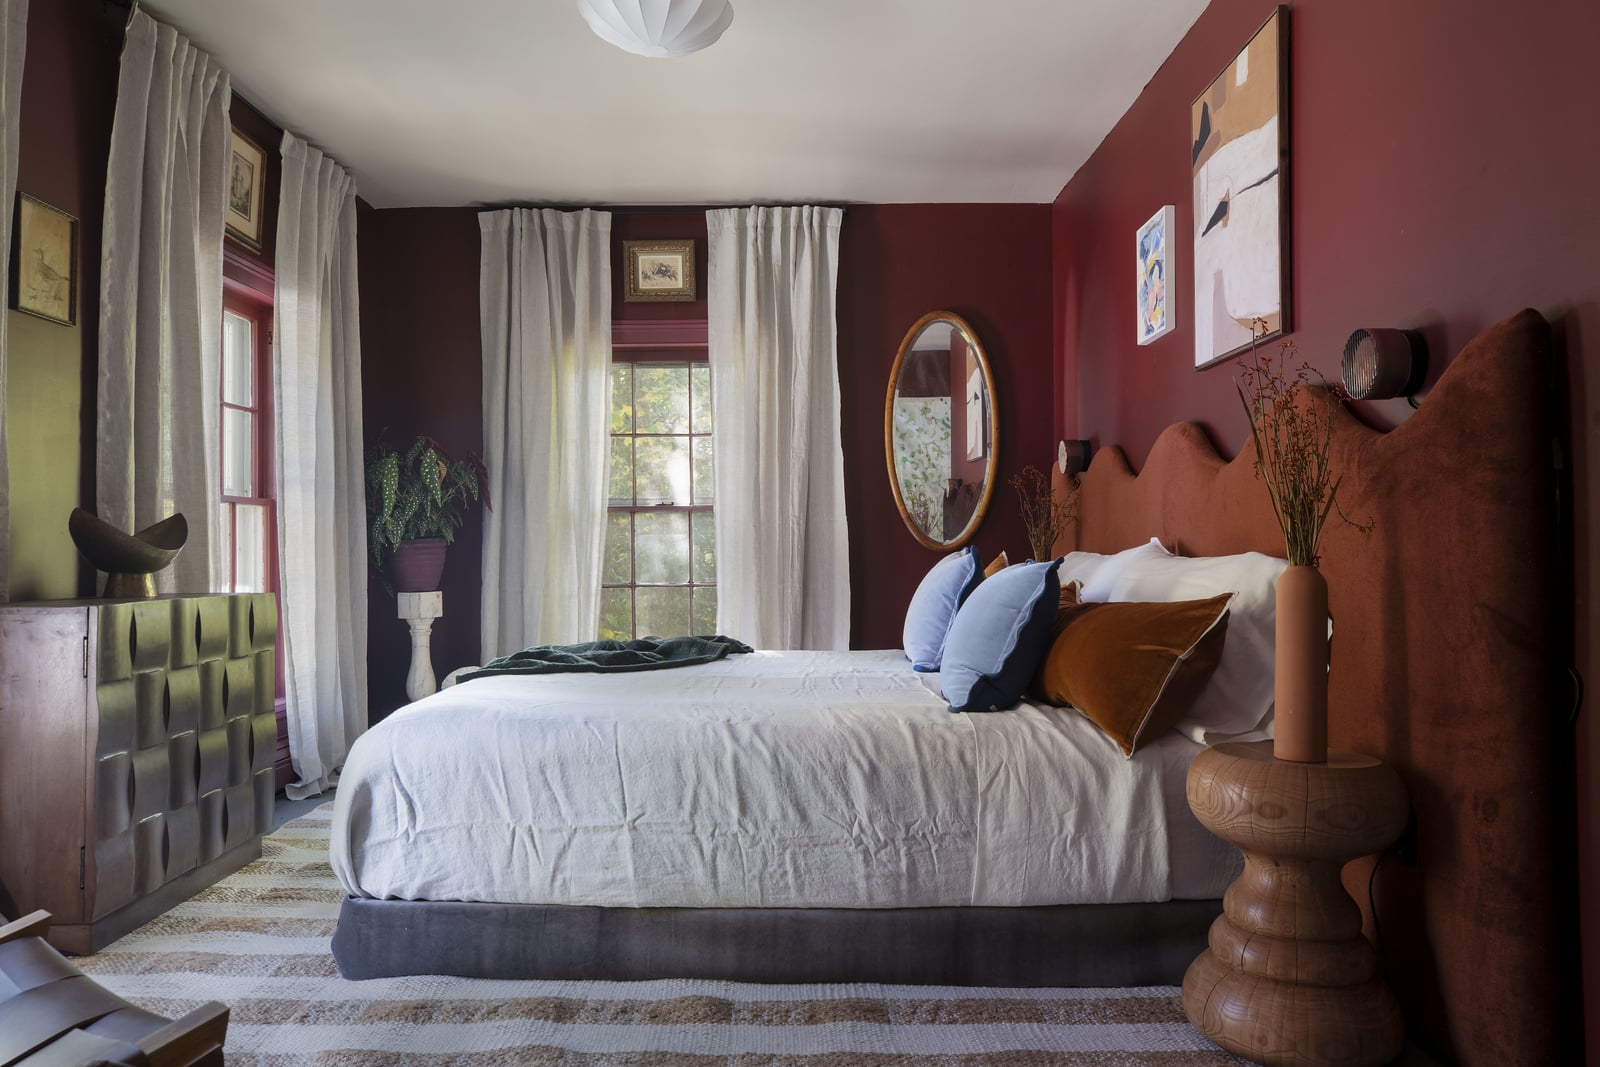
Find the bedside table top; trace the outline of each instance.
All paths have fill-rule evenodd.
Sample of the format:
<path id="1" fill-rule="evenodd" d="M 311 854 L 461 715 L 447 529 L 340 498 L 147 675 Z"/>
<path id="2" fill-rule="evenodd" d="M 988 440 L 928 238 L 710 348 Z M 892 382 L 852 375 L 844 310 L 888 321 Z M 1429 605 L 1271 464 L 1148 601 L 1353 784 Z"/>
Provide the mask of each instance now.
<path id="1" fill-rule="evenodd" d="M 1380 759 L 1364 754 L 1350 751 L 1329 749 L 1326 763 L 1317 764 L 1278 760 L 1273 756 L 1273 742 L 1269 740 L 1256 742 L 1229 742 L 1216 745 L 1207 750 L 1230 758 L 1257 763 L 1278 765 L 1288 768 L 1315 768 L 1329 771 L 1354 770 L 1365 770 L 1384 765 Z"/>
<path id="2" fill-rule="evenodd" d="M 1409 807 L 1407 794 L 1398 774 L 1384 762 L 1365 754 L 1330 750 L 1327 763 L 1300 763 L 1273 758 L 1271 741 L 1252 743 L 1222 743 L 1199 754 L 1191 764 L 1185 785 L 1189 806 L 1201 824 L 1220 837 L 1247 850 L 1272 855 L 1343 860 L 1379 851 L 1399 836 L 1406 823 Z"/>

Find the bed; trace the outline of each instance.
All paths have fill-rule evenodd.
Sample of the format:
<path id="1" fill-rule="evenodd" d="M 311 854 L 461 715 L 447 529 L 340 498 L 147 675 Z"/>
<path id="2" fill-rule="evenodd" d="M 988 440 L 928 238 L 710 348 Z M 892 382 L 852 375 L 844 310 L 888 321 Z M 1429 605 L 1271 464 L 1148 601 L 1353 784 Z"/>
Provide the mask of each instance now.
<path id="1" fill-rule="evenodd" d="M 474 689 L 493 706 L 526 696 L 480 679 L 401 711 L 357 742 L 338 794 L 333 861 L 348 890 L 333 948 L 347 978 L 409 973 L 629 978 L 703 976 L 772 981 L 879 981 L 1113 985 L 1178 982 L 1220 907 L 1213 883 L 1190 885 L 1178 838 L 1136 845 L 1112 866 L 1049 853 L 1050 834 L 1077 833 L 1067 771 L 1050 757 L 1073 748 L 1095 796 L 1126 803 L 1105 833 L 1137 838 L 1131 819 L 1182 826 L 1171 785 L 1194 748 L 1176 735 L 1122 763 L 1128 777 L 1111 790 L 1067 712 L 1041 708 L 990 716 L 949 716 L 917 676 L 858 652 L 842 660 L 780 661 L 791 690 L 837 678 L 837 703 L 793 734 L 748 720 L 740 757 L 769 762 L 773 786 L 751 793 L 781 825 L 807 832 L 882 795 L 900 823 L 850 826 L 848 850 L 815 872 L 797 868 L 782 887 L 743 878 L 745 856 L 773 857 L 758 839 L 669 848 L 672 823 L 692 826 L 697 807 L 585 842 L 600 873 L 644 862 L 645 880 L 531 878 L 535 851 L 579 847 L 568 834 L 464 838 L 461 858 L 429 861 L 417 838 L 449 831 L 398 832 L 418 819 L 413 782 L 495 803 L 532 789 L 567 797 L 576 786 L 504 756 L 513 743 L 493 710 L 468 711 L 456 704 Z M 1330 525 L 1322 554 L 1335 630 L 1330 696 L 1330 742 L 1380 756 L 1400 771 L 1415 807 L 1411 857 L 1390 857 L 1370 880 L 1387 976 L 1420 1043 L 1454 1061 L 1489 1064 L 1562 1062 L 1575 1036 L 1575 951 L 1565 923 L 1555 836 L 1561 707 L 1549 429 L 1549 327 L 1527 311 L 1485 332 L 1451 363 L 1414 417 L 1385 435 L 1341 417 L 1332 443 L 1346 511 L 1375 521 L 1370 533 Z M 1188 556 L 1282 551 L 1248 452 L 1225 462 L 1196 425 L 1169 427 L 1137 475 L 1114 447 L 1101 449 L 1083 480 L 1073 548 L 1112 553 L 1155 538 Z M 871 758 L 827 782 L 819 739 L 852 717 L 869 691 L 879 707 L 868 723 L 881 753 L 916 749 L 975 780 L 965 791 L 902 780 L 886 795 Z M 646 723 L 628 748 L 591 729 L 595 752 L 559 773 L 631 782 L 659 754 L 648 774 L 671 781 L 686 765 L 653 742 L 718 718 L 695 699 Z M 1078 896 L 1058 897 L 1053 864 L 1101 872 Z M 702 687 L 728 690 L 752 684 L 738 660 L 702 673 Z M 728 735 L 704 734 L 697 758 L 710 767 L 729 759 Z M 1346 868 L 1347 886 L 1370 914 L 1368 860 Z M 441 759 L 418 760 L 388 742 L 411 730 Z M 509 884 L 475 884 L 485 867 L 522 870 Z M 473 715 L 488 729 L 451 753 Z M 592 678 L 556 686 L 593 702 Z M 583 714 L 615 723 L 602 700 Z"/>
<path id="2" fill-rule="evenodd" d="M 872 930 L 892 911 L 911 914 L 905 935 L 948 953 L 935 922 L 985 916 L 988 937 L 1009 917 L 1069 905 L 1103 905 L 1101 920 L 1174 898 L 1191 900 L 1182 939 L 1202 938 L 1238 858 L 1197 824 L 1184 801 L 1184 774 L 1200 746 L 1174 731 L 1130 761 L 1092 724 L 1072 710 L 1025 704 L 1003 715 L 950 715 L 936 674 L 914 674 L 900 650 L 844 652 L 758 652 L 664 672 L 481 677 L 403 708 L 362 738 L 341 776 L 330 858 L 356 912 L 408 914 L 413 901 L 458 902 L 459 913 L 540 915 L 539 922 L 649 920 L 679 931 L 682 959 L 662 945 L 627 975 L 717 976 L 698 941 L 680 935 L 690 908 L 731 923 L 729 938 L 783 915 L 805 941 L 847 916 Z M 450 953 L 450 973 L 618 974 L 617 962 L 574 935 L 570 957 L 544 946 L 501 964 L 513 936 L 499 930 L 436 949 Z M 876 937 L 854 938 L 855 962 L 761 955 L 737 966 L 741 976 L 792 977 L 798 965 L 814 978 L 926 979 L 930 973 Z M 436 954 L 385 936 L 354 947 L 343 923 L 335 950 L 346 975 L 386 973 Z M 1089 980 L 1100 965 L 1140 974 L 1124 957 L 1073 952 L 1065 941 L 1059 964 L 1033 963 L 1032 985 Z M 947 980 L 1016 979 L 1002 956 L 978 950 L 966 965 L 958 952 L 937 972 Z M 623 923 L 614 936 L 637 956 L 640 934 Z M 501 912 L 466 905 L 491 901 Z"/>

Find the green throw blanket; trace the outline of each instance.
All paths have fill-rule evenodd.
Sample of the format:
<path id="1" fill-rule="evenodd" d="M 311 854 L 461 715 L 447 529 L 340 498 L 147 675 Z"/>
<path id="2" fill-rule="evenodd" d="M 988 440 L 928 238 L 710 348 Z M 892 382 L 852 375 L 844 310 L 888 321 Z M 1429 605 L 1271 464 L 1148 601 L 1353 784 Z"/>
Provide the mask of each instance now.
<path id="1" fill-rule="evenodd" d="M 648 637 L 625 641 L 606 639 L 577 644 L 535 646 L 492 661 L 482 668 L 459 675 L 458 681 L 501 675 L 545 674 L 581 672 L 594 673 L 618 673 L 678 667 L 712 662 L 732 653 L 751 653 L 753 649 L 738 640 L 721 635 L 665 638 Z"/>

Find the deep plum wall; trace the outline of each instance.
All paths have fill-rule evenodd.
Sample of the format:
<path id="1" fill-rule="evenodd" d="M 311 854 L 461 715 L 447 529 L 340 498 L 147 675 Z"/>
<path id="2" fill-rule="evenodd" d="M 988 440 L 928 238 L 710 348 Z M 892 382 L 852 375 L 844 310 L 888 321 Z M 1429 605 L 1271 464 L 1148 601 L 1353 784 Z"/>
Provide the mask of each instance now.
<path id="1" fill-rule="evenodd" d="M 898 647 L 905 603 L 936 555 L 918 546 L 896 513 L 887 479 L 882 436 L 883 399 L 890 365 L 905 331 L 923 312 L 953 310 L 971 321 L 994 366 L 1002 428 L 999 450 L 1002 479 L 1029 462 L 1042 467 L 1052 459 L 1049 206 L 914 205 L 848 207 L 841 233 L 838 342 L 852 578 L 852 641 L 858 647 Z M 478 312 L 478 222 L 473 208 L 374 210 L 363 206 L 359 220 L 365 432 L 369 441 L 383 431 L 400 440 L 424 431 L 461 453 L 482 447 L 481 358 Z M 624 209 L 613 214 L 615 317 L 626 319 L 705 318 L 705 220 L 699 213 Z M 434 628 L 434 662 L 440 674 L 478 659 L 481 516 L 474 513 L 450 552 L 444 579 L 445 616 Z M 624 239 L 695 238 L 701 299 L 685 303 L 623 303 L 621 261 Z M 375 584 L 370 594 L 370 685 L 375 720 L 402 704 L 410 641 L 390 598 Z M 1027 544 L 1010 488 L 1002 484 L 977 541 L 986 554 L 1007 548 L 1015 559 L 1027 556 Z"/>
<path id="2" fill-rule="evenodd" d="M 919 545 L 899 517 L 888 480 L 883 434 L 885 395 L 892 361 L 907 331 L 925 312 L 952 311 L 970 322 L 992 365 L 1000 430 L 997 447 L 1000 482 L 975 540 L 985 561 L 1004 548 L 1015 562 L 1029 556 L 1028 541 L 1008 479 L 1028 463 L 1045 470 L 1054 457 L 1049 398 L 1053 390 L 1048 309 L 1050 305 L 1049 208 L 1043 205 L 876 205 L 850 207 L 842 230 L 838 314 L 847 512 L 850 528 L 853 646 L 860 648 L 899 648 L 906 606 L 919 581 L 939 555 Z"/>
<path id="3" fill-rule="evenodd" d="M 479 331 L 479 231 L 476 212 L 465 209 L 404 209 L 377 211 L 362 203 L 358 211 L 358 261 L 361 316 L 363 431 L 368 443 L 383 439 L 399 448 L 421 433 L 435 438 L 456 458 L 483 449 L 481 346 Z M 432 631 L 433 660 L 441 678 L 447 670 L 478 662 L 482 510 L 471 508 L 448 553 L 443 580 L 444 614 Z M 397 618 L 395 601 L 375 577 L 369 583 L 369 704 L 374 722 L 407 701 L 404 684 L 411 653 L 407 624 Z"/>
<path id="4" fill-rule="evenodd" d="M 77 218 L 76 323 L 66 325 L 13 310 L 3 312 L 8 333 L 7 402 L 11 517 L 10 595 L 13 600 L 70 598 L 94 593 L 95 572 L 79 556 L 67 533 L 66 519 L 73 506 L 94 507 L 101 238 L 107 164 L 127 11 L 95 0 L 37 0 L 30 4 L 19 122 L 18 189 Z M 266 160 L 263 256 L 231 250 L 268 267 L 272 264 L 280 167 L 277 149 L 281 131 L 235 92 L 231 113 L 233 123 L 264 147 Z"/>
<path id="5" fill-rule="evenodd" d="M 1586 0 L 1557 0 L 1527 8 L 1494 1 L 1301 0 L 1290 9 L 1290 171 L 1294 340 L 1300 355 L 1334 378 L 1344 340 L 1356 326 L 1420 328 L 1434 356 L 1428 379 L 1479 329 L 1531 305 L 1554 322 L 1558 365 L 1551 436 L 1570 459 L 1568 517 L 1573 545 L 1572 593 L 1552 596 L 1551 611 L 1572 627 L 1573 661 L 1591 684 L 1599 677 L 1591 509 L 1600 475 L 1594 426 L 1600 419 L 1600 271 L 1594 266 L 1600 223 L 1592 204 L 1600 185 L 1600 138 L 1593 133 L 1600 83 L 1593 52 L 1600 35 L 1600 8 Z M 1058 392 L 1055 423 L 1062 434 L 1122 445 L 1137 468 L 1162 428 L 1183 418 L 1201 421 L 1227 455 L 1248 435 L 1229 366 L 1194 372 L 1189 105 L 1272 10 L 1260 0 L 1214 0 L 1103 143 L 1057 197 L 1052 216 Z M 1551 889 L 1581 919 L 1585 1017 L 1600 1026 L 1600 791 L 1600 731 L 1586 710 L 1572 735 L 1577 796 L 1561 805 L 1577 823 L 1557 828 L 1576 848 L 1581 872 L 1557 871 Z M 1176 205 L 1176 330 L 1144 348 L 1134 343 L 1133 245 L 1136 228 L 1164 204 Z M 1388 401 L 1361 412 L 1378 426 L 1392 426 L 1410 411 L 1403 401 Z M 1588 1063 L 1600 1063 L 1600 1030 L 1590 1030 Z M 1568 708 L 1529 707 L 1528 716 L 1566 716 Z"/>

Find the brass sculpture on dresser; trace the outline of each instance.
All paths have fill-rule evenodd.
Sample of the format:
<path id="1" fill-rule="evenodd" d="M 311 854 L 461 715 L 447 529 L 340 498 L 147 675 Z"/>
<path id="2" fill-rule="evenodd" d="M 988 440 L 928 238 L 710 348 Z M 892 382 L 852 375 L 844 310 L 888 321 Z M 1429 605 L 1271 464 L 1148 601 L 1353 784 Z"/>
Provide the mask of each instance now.
<path id="1" fill-rule="evenodd" d="M 180 512 L 133 534 L 127 534 L 82 508 L 74 508 L 69 517 L 68 530 L 79 552 L 100 571 L 107 573 L 107 581 L 101 595 L 106 598 L 150 598 L 156 595 L 153 573 L 167 567 L 186 543 L 188 531 L 185 517 Z"/>
<path id="2" fill-rule="evenodd" d="M 82 953 L 98 949 L 260 855 L 260 834 L 271 829 L 275 789 L 274 642 L 278 618 L 271 593 L 124 600 L 86 600 L 0 606 L 0 837 L 0 909 L 20 914 L 43 908 L 55 914 L 48 940 L 63 951 Z"/>

